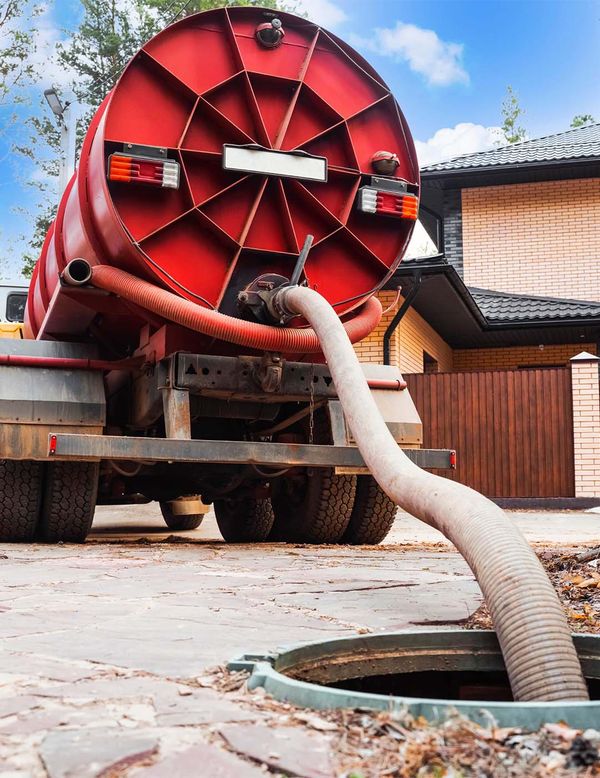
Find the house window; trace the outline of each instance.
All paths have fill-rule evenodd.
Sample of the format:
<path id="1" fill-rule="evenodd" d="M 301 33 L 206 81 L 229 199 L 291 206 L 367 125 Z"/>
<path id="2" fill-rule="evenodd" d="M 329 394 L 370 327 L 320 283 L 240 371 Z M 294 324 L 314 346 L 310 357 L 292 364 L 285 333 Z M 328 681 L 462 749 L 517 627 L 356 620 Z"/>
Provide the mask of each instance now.
<path id="1" fill-rule="evenodd" d="M 423 356 L 424 374 L 439 373 L 439 365 L 437 360 L 425 351 L 423 352 Z"/>

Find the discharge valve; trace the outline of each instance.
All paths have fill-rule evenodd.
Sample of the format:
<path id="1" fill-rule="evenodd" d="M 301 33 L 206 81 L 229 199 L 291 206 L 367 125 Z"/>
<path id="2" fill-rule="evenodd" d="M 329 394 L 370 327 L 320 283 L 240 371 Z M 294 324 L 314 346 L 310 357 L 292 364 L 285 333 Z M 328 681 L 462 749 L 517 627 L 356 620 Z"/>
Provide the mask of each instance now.
<path id="1" fill-rule="evenodd" d="M 314 240 L 314 236 L 309 234 L 306 238 L 297 260 L 291 276 L 289 279 L 282 275 L 274 274 L 264 274 L 255 279 L 247 288 L 238 294 L 238 304 L 242 313 L 248 312 L 258 321 L 263 323 L 284 325 L 297 316 L 286 309 L 281 303 L 282 296 L 279 294 L 283 289 L 298 286 L 302 277 L 309 252 Z M 301 285 L 307 286 L 308 282 L 305 277 Z"/>

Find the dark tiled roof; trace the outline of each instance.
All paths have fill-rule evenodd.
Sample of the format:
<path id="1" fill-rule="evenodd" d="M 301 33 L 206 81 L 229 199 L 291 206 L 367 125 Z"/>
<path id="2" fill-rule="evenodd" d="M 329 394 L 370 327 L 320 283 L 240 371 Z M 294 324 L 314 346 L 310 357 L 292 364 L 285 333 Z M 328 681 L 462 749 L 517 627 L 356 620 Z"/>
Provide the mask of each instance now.
<path id="1" fill-rule="evenodd" d="M 591 318 L 600 319 L 600 302 L 594 302 L 534 296 L 517 295 L 494 291 L 469 287 L 470 293 L 487 320 L 491 323 L 511 322 L 560 321 Z"/>
<path id="2" fill-rule="evenodd" d="M 543 137 L 506 145 L 487 151 L 464 155 L 442 162 L 423 167 L 422 172 L 450 171 L 463 170 L 529 163 L 539 163 L 590 158 L 600 158 L 600 122 Z"/>

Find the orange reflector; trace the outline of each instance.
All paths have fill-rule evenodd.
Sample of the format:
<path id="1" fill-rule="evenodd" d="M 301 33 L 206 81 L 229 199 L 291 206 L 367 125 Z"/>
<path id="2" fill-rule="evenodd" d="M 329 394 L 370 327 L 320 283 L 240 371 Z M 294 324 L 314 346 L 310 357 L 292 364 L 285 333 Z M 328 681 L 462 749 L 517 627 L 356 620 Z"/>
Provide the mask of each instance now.
<path id="1" fill-rule="evenodd" d="M 169 188 L 179 188 L 179 183 L 180 168 L 178 163 L 172 160 L 163 160 L 150 157 L 132 156 L 116 153 L 109 156 L 107 177 L 110 181 L 133 182 Z"/>

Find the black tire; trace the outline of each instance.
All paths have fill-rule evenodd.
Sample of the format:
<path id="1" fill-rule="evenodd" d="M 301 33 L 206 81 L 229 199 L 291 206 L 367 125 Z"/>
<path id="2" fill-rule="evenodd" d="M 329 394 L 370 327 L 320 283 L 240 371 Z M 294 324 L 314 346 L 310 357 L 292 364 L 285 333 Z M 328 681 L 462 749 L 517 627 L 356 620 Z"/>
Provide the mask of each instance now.
<path id="1" fill-rule="evenodd" d="M 160 507 L 163 518 L 168 528 L 174 531 L 185 531 L 197 529 L 202 523 L 205 514 L 198 514 L 178 515 L 174 513 L 171 507 L 171 502 L 167 501 L 160 501 Z"/>
<path id="2" fill-rule="evenodd" d="M 350 520 L 341 542 L 356 545 L 374 545 L 382 542 L 389 532 L 394 522 L 398 508 L 382 489 L 372 476 L 362 475 L 357 478 L 356 496 Z"/>
<path id="3" fill-rule="evenodd" d="M 44 465 L 40 462 L 15 460 L 0 460 L 0 542 L 30 542 L 34 540 L 41 507 Z"/>
<path id="4" fill-rule="evenodd" d="M 274 516 L 270 499 L 260 499 L 247 498 L 238 500 L 217 500 L 214 504 L 216 518 L 219 529 L 225 541 L 229 543 L 241 543 L 264 542 L 269 537 L 274 521 Z"/>
<path id="5" fill-rule="evenodd" d="M 52 462 L 47 464 L 41 515 L 38 527 L 38 536 L 40 540 L 50 543 L 62 542 L 83 543 L 88 535 L 93 520 L 97 497 L 99 474 L 99 463 L 91 462 Z"/>
<path id="6" fill-rule="evenodd" d="M 292 478 L 281 478 L 273 484 L 272 501 L 275 518 L 272 539 L 320 544 L 338 543 L 344 534 L 350 521 L 355 498 L 356 484 L 356 476 L 343 475 L 335 476 L 333 469 L 319 468 L 308 474 Z"/>

